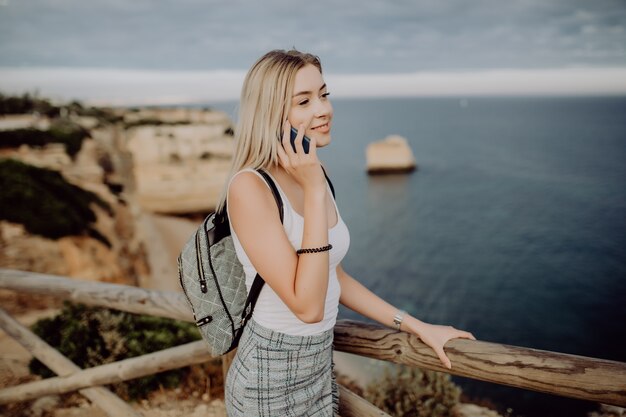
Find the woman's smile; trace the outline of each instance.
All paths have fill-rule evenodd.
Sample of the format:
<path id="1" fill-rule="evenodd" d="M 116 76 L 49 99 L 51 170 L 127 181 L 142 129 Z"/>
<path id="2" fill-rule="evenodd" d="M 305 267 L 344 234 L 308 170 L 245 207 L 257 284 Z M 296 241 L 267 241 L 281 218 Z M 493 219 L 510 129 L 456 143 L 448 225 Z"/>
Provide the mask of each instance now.
<path id="1" fill-rule="evenodd" d="M 331 127 L 330 121 L 312 128 L 310 129 L 320 133 L 328 133 L 330 130 L 330 125 Z"/>

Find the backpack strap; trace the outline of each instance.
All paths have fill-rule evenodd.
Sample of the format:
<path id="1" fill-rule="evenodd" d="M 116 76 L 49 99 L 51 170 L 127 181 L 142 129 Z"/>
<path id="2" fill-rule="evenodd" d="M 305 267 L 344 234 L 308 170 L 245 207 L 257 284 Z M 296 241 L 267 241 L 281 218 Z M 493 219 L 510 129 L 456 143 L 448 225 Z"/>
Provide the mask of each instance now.
<path id="1" fill-rule="evenodd" d="M 336 199 L 334 187 L 323 166 L 321 165 L 319 166 L 321 166 L 325 177 L 328 183 L 334 198 Z"/>
<path id="2" fill-rule="evenodd" d="M 254 280 L 243 310 L 241 320 L 241 328 L 246 324 L 251 317 L 262 288 L 265 282 L 261 276 L 257 273 Z M 262 176 L 270 188 L 278 206 L 280 219 L 282 224 L 284 217 L 283 203 L 278 190 L 272 178 L 262 169 L 257 169 L 257 172 L 262 175 Z M 238 339 L 233 342 L 234 343 L 238 343 Z"/>

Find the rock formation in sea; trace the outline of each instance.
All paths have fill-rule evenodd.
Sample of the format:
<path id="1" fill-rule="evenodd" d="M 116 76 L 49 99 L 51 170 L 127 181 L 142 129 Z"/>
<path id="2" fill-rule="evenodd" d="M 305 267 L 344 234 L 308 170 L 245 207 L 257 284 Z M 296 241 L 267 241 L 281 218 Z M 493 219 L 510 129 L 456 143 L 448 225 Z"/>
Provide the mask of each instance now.
<path id="1" fill-rule="evenodd" d="M 406 139 L 397 135 L 390 135 L 383 140 L 369 144 L 366 149 L 367 172 L 371 174 L 381 174 L 410 172 L 416 169 L 415 159 Z"/>

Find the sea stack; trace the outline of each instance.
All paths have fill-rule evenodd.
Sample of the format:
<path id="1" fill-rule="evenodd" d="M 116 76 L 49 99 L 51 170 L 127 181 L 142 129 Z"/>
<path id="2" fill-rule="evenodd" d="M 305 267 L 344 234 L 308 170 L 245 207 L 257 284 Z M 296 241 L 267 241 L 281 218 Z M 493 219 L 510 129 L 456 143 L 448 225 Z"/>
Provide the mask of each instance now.
<path id="1" fill-rule="evenodd" d="M 383 140 L 369 144 L 366 149 L 367 171 L 370 174 L 386 174 L 411 172 L 416 169 L 415 159 L 406 139 L 397 135 L 390 135 Z"/>

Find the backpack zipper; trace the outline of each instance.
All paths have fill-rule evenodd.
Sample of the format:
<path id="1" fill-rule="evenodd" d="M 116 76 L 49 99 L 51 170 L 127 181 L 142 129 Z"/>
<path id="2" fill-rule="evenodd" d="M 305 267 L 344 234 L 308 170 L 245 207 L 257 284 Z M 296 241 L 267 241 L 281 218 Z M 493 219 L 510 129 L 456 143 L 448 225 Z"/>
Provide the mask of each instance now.
<path id="1" fill-rule="evenodd" d="M 209 264 L 211 269 L 213 280 L 215 281 L 215 285 L 218 291 L 219 296 L 223 306 L 226 312 L 230 322 L 232 334 L 234 338 L 235 334 L 234 321 L 226 304 L 223 298 L 220 286 L 211 260 L 211 246 L 212 245 L 208 244 L 209 260 Z M 205 234 L 207 229 L 203 228 Z M 215 227 L 215 222 L 214 225 Z"/>
<path id="2" fill-rule="evenodd" d="M 196 256 L 198 273 L 200 286 L 202 293 L 206 293 L 207 291 L 206 280 L 204 276 L 201 252 L 199 239 L 199 235 L 196 231 L 196 237 L 195 241 L 196 249 Z M 209 255 L 209 261 L 210 259 L 210 253 Z M 203 227 L 204 230 L 204 224 Z"/>
<path id="3" fill-rule="evenodd" d="M 180 255 L 177 260 L 178 266 L 179 278 L 180 284 L 183 290 L 183 292 L 189 304 L 192 308 L 192 312 L 194 319 L 194 321 L 196 321 L 196 317 L 195 312 L 193 309 L 193 305 L 191 302 L 190 298 L 188 297 L 186 288 L 184 282 L 183 277 L 182 264 L 182 260 Z"/>

